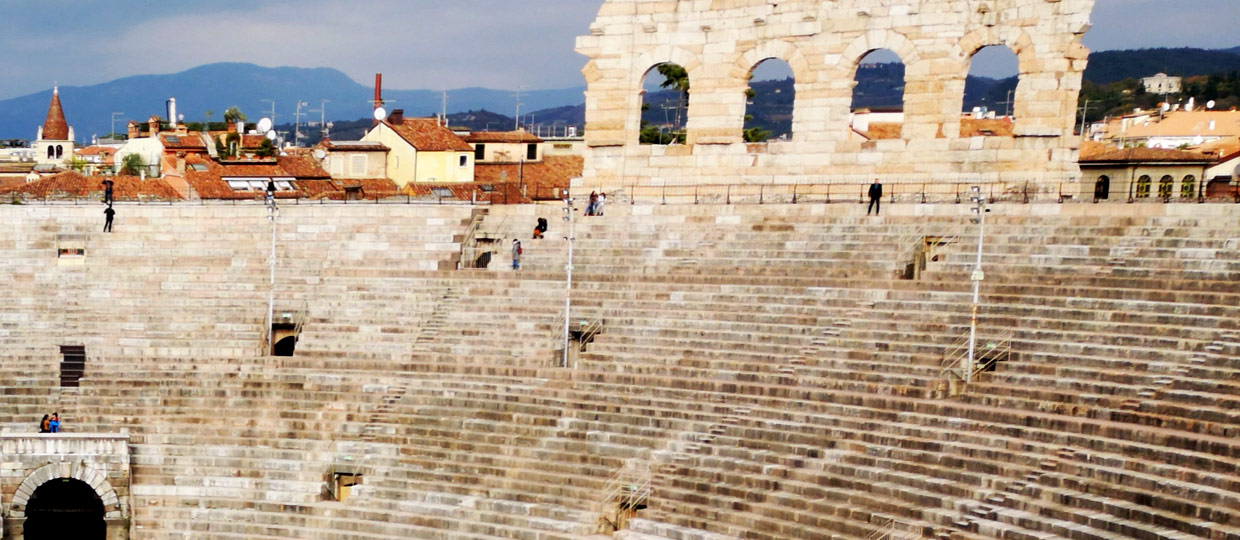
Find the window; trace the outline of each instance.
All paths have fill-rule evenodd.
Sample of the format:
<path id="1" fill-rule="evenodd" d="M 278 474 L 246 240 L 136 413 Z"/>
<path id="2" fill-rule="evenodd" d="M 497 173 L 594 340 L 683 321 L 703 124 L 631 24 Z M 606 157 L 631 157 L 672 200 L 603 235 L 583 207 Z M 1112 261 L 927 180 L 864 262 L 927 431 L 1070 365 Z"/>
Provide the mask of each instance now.
<path id="1" fill-rule="evenodd" d="M 474 152 L 474 157 L 476 162 L 486 161 L 485 160 L 486 145 L 481 143 L 475 145 Z"/>
<path id="2" fill-rule="evenodd" d="M 55 157 L 55 149 L 54 147 L 49 145 L 47 148 L 47 158 L 50 159 L 54 159 Z"/>
<path id="3" fill-rule="evenodd" d="M 527 145 L 527 150 L 526 159 L 529 161 L 536 161 L 538 158 L 538 145 L 535 143 L 531 143 Z"/>
<path id="4" fill-rule="evenodd" d="M 61 145 L 56 145 L 55 150 L 55 155 L 56 159 L 60 159 L 63 158 L 63 146 Z"/>
<path id="5" fill-rule="evenodd" d="M 431 190 L 434 195 L 439 198 L 453 198 L 454 194 L 450 188 L 442 188 L 436 187 Z"/>
<path id="6" fill-rule="evenodd" d="M 1101 175 L 1095 183 L 1095 189 L 1094 198 L 1098 200 L 1104 200 L 1109 199 L 1110 183 L 1110 178 L 1105 175 Z"/>
<path id="7" fill-rule="evenodd" d="M 494 185 L 490 184 L 483 184 L 478 186 L 480 190 L 485 193 L 490 193 L 495 191 Z"/>
<path id="8" fill-rule="evenodd" d="M 463 154 L 459 156 L 459 166 L 463 168 L 467 167 L 469 159 L 468 155 Z"/>
<path id="9" fill-rule="evenodd" d="M 193 170 L 197 172 L 204 172 L 208 171 L 208 167 L 204 164 L 191 164 L 190 167 Z"/>
<path id="10" fill-rule="evenodd" d="M 350 154 L 349 169 L 349 175 L 355 177 L 361 177 L 366 175 L 366 173 L 368 162 L 366 154 Z"/>
<path id="11" fill-rule="evenodd" d="M 1169 175 L 1165 175 L 1160 180 L 1158 190 L 1159 198 L 1166 199 L 1170 198 L 1174 189 L 1174 184 L 1175 182 L 1173 177 Z"/>
<path id="12" fill-rule="evenodd" d="M 1151 193 L 1151 186 L 1152 180 L 1150 176 L 1146 175 L 1142 175 L 1137 181 L 1136 190 L 1136 198 L 1149 198 Z"/>
<path id="13" fill-rule="evenodd" d="M 1181 192 L 1180 197 L 1187 199 L 1192 198 L 1196 196 L 1196 186 L 1197 182 L 1195 176 L 1189 175 L 1184 177 L 1181 187 Z"/>
<path id="14" fill-rule="evenodd" d="M 168 136 L 166 137 L 166 141 L 171 144 L 177 145 L 181 144 L 181 140 L 179 136 L 171 135 L 173 136 Z"/>

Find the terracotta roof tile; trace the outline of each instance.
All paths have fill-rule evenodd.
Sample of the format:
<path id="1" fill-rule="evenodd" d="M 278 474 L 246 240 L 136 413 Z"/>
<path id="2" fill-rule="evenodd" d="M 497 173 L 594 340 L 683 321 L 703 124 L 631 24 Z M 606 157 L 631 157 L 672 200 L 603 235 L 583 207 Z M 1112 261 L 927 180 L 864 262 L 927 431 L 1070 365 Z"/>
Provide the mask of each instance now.
<path id="1" fill-rule="evenodd" d="M 43 127 L 42 136 L 43 140 L 68 140 L 69 136 L 69 127 L 67 123 L 57 89 L 55 89 L 50 103 L 49 108 Z"/>
<path id="2" fill-rule="evenodd" d="M 104 190 L 103 181 L 109 179 L 114 181 L 114 199 L 120 200 L 153 198 L 164 200 L 178 200 L 182 198 L 171 186 L 159 179 L 151 179 L 143 180 L 137 177 L 127 176 L 106 177 L 102 176 L 84 176 L 76 172 L 69 171 L 45 177 L 33 182 L 1 189 L 0 194 L 12 194 L 17 193 L 40 198 L 54 198 L 58 196 L 81 197 L 101 197 Z"/>
<path id="3" fill-rule="evenodd" d="M 407 142 L 419 151 L 436 152 L 451 151 L 472 152 L 473 148 L 459 136 L 450 130 L 438 124 L 437 119 L 427 118 L 405 118 L 398 124 L 383 122 Z"/>
<path id="4" fill-rule="evenodd" d="M 1142 147 L 1122 148 L 1117 148 L 1112 145 L 1094 142 L 1086 142 L 1081 149 L 1079 162 L 1084 163 L 1117 163 L 1140 162 L 1148 163 L 1152 162 L 1165 163 L 1207 163 L 1214 162 L 1215 158 L 1195 152 Z"/>
<path id="5" fill-rule="evenodd" d="M 475 183 L 499 185 L 508 183 L 527 186 L 527 194 L 534 198 L 557 197 L 554 190 L 568 188 L 571 180 L 582 175 L 584 167 L 584 159 L 580 156 L 546 156 L 543 161 L 520 164 L 476 164 L 475 169 Z"/>
<path id="6" fill-rule="evenodd" d="M 473 132 L 462 137 L 466 142 L 473 143 L 541 143 L 545 140 L 523 130 L 518 131 L 506 131 L 502 132 L 494 131 L 485 131 Z"/>

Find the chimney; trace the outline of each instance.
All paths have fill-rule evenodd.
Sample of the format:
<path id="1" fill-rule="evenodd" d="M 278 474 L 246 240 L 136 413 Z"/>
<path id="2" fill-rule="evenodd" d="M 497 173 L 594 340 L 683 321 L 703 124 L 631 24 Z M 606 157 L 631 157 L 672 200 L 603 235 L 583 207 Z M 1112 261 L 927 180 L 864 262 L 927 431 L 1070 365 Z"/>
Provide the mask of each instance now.
<path id="1" fill-rule="evenodd" d="M 186 170 L 186 160 L 184 152 L 179 152 L 175 155 L 177 156 L 176 163 L 176 170 L 180 173 L 184 174 Z"/>
<path id="2" fill-rule="evenodd" d="M 134 120 L 130 120 L 127 125 L 127 137 L 131 140 L 136 139 L 140 137 L 139 124 Z"/>
<path id="3" fill-rule="evenodd" d="M 160 117 L 156 115 L 154 115 L 148 118 L 149 130 L 149 136 L 153 138 L 159 134 L 161 130 L 161 123 L 162 121 Z"/>
<path id="4" fill-rule="evenodd" d="M 382 73 L 377 73 L 375 77 L 375 83 L 373 104 L 375 109 L 377 110 L 383 106 L 384 102 L 382 98 Z M 376 116 L 372 127 L 379 125 L 379 120 Z"/>
<path id="5" fill-rule="evenodd" d="M 403 122 L 403 109 L 394 109 L 388 117 L 388 121 L 393 124 L 399 124 Z"/>
<path id="6" fill-rule="evenodd" d="M 171 127 L 174 131 L 178 123 L 177 118 L 176 98 L 170 98 L 166 101 L 167 115 Z"/>

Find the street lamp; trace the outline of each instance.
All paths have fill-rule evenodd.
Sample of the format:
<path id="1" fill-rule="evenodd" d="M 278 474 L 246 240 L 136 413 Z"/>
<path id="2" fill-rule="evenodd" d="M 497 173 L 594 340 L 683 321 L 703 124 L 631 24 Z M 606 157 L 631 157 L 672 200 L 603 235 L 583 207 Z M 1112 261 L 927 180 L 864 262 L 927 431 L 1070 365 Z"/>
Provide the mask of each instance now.
<path id="1" fill-rule="evenodd" d="M 575 239 L 574 199 L 569 196 L 566 191 L 564 201 L 565 205 L 563 209 L 564 215 L 562 219 L 568 223 L 568 233 L 565 238 L 568 245 L 568 257 L 566 267 L 566 292 L 564 309 L 563 352 L 562 367 L 567 368 L 569 356 L 571 309 L 571 296 L 573 261 L 573 254 Z"/>
<path id="2" fill-rule="evenodd" d="M 970 221 L 978 226 L 978 233 L 976 261 L 971 277 L 974 286 L 973 291 L 972 312 L 968 345 L 968 362 L 965 368 L 964 378 L 966 385 L 970 383 L 976 364 L 976 343 L 977 325 L 980 296 L 980 285 L 984 278 L 984 273 L 982 269 L 982 259 L 984 236 L 985 215 L 988 211 L 986 207 L 986 197 L 982 195 L 980 186 L 972 186 L 972 192 L 971 201 L 975 203 L 971 210 L 976 216 Z"/>

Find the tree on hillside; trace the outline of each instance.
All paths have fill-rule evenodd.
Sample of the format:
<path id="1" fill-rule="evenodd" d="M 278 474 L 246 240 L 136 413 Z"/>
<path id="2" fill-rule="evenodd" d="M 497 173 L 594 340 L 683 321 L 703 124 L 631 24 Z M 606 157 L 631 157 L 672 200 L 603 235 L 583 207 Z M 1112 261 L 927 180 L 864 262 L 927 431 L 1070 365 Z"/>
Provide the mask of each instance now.
<path id="1" fill-rule="evenodd" d="M 234 105 L 227 108 L 224 113 L 224 119 L 226 123 L 232 124 L 240 121 L 244 122 L 246 119 L 246 115 L 241 111 L 239 107 Z"/>

